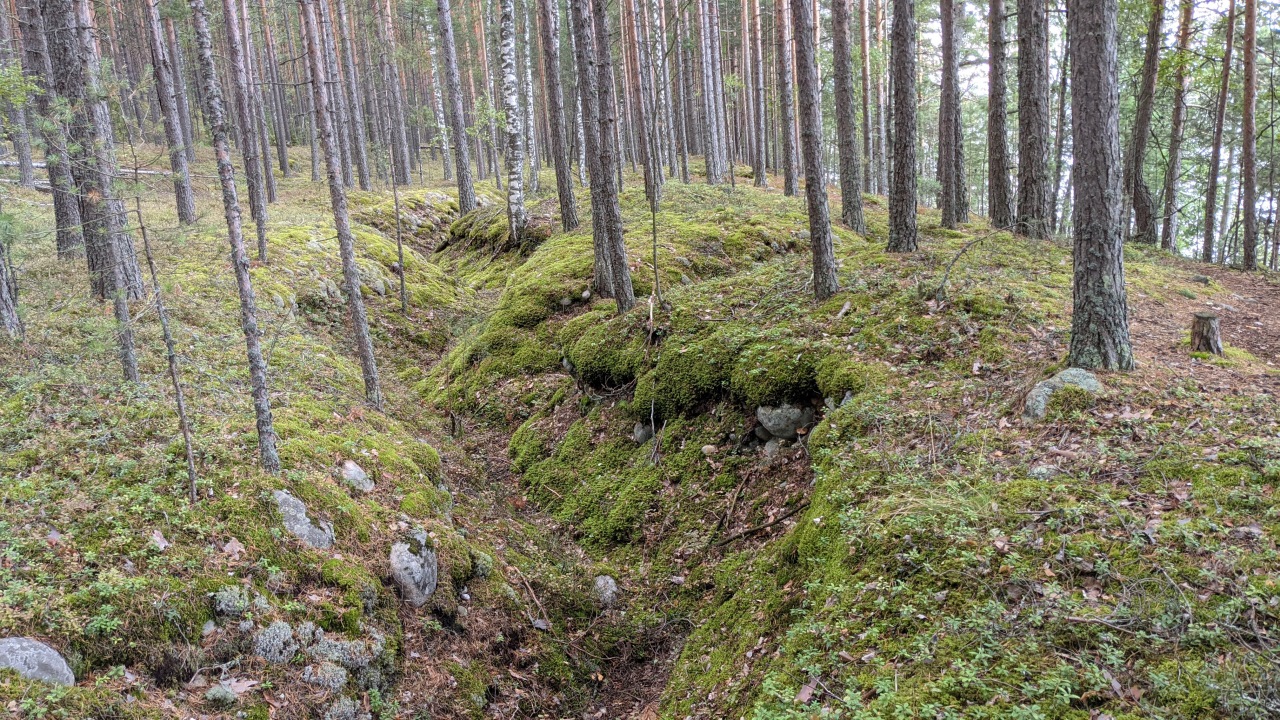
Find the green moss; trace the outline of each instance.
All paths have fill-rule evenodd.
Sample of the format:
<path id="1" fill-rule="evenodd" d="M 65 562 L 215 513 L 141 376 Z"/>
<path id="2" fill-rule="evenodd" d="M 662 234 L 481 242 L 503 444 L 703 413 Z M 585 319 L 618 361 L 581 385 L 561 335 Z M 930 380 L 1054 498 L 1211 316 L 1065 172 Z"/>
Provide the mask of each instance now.
<path id="1" fill-rule="evenodd" d="M 828 355 L 818 362 L 816 368 L 816 381 L 819 392 L 825 397 L 841 400 L 847 392 L 856 396 L 871 387 L 881 386 L 884 382 L 886 373 L 881 365 L 855 361 L 837 352 Z"/>
<path id="2" fill-rule="evenodd" d="M 730 387 L 735 398 L 746 407 L 809 399 L 819 393 L 816 372 L 818 354 L 807 340 L 794 337 L 786 330 L 773 329 L 759 334 L 760 339 L 744 346 L 738 356 L 730 376 Z"/>
<path id="3" fill-rule="evenodd" d="M 736 333 L 718 332 L 706 337 L 688 342 L 672 338 L 661 347 L 655 367 L 638 380 L 631 407 L 637 416 L 648 419 L 651 408 L 661 420 L 690 414 L 706 403 L 717 401 L 728 394 L 730 376 L 734 368 L 735 359 L 743 343 Z"/>
<path id="4" fill-rule="evenodd" d="M 1094 394 L 1081 388 L 1069 385 L 1059 389 L 1051 395 L 1046 405 L 1046 419 L 1052 419 L 1069 418 L 1092 408 L 1097 402 Z"/>
<path id="5" fill-rule="evenodd" d="M 425 487 L 406 494 L 400 503 L 400 510 L 411 517 L 422 519 L 438 517 L 450 511 L 452 507 L 452 496 L 447 492 L 435 487 Z"/>

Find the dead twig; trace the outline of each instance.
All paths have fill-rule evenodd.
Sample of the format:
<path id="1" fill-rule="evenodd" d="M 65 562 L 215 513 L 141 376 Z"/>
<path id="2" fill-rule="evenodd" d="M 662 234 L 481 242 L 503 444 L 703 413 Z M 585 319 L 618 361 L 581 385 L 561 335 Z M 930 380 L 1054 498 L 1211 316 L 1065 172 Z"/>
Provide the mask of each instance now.
<path id="1" fill-rule="evenodd" d="M 736 540 L 756 533 L 769 528 L 793 516 L 809 506 L 809 501 L 805 500 L 786 513 L 771 521 L 737 533 L 716 544 L 715 547 L 722 547 Z"/>

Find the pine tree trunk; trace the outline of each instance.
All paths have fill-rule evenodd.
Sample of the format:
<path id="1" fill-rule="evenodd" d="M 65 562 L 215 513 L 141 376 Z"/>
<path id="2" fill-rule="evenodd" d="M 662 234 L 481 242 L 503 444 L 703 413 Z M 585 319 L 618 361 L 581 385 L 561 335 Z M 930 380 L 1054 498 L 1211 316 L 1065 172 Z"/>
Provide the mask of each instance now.
<path id="1" fill-rule="evenodd" d="M 45 19 L 49 55 L 54 68 L 54 85 L 59 95 L 67 101 L 72 113 L 69 130 L 71 144 L 70 162 L 79 193 L 92 287 L 100 298 L 111 298 L 117 327 L 118 352 L 125 380 L 135 382 L 140 379 L 133 339 L 129 301 L 141 299 L 142 284 L 122 202 L 115 196 L 113 182 L 119 173 L 110 114 L 98 73 L 101 67 L 90 7 L 85 0 L 43 0 L 42 8 Z"/>
<path id="2" fill-rule="evenodd" d="M 914 0 L 893 0 L 893 19 L 891 31 L 893 142 L 892 171 L 890 177 L 890 212 L 888 250 L 892 252 L 914 252 L 917 248 L 917 195 L 916 150 L 917 99 L 916 86 L 916 25 Z"/>
<path id="3" fill-rule="evenodd" d="M 610 34 L 605 0 L 590 2 L 594 28 L 594 51 L 596 94 L 599 104 L 599 155 L 603 172 L 601 182 L 592 181 L 593 195 L 598 188 L 600 195 L 600 208 L 607 231 L 607 243 L 605 250 L 609 257 L 608 267 L 612 277 L 611 288 L 619 312 L 624 312 L 633 307 L 635 302 L 623 234 L 623 228 L 618 196 L 620 183 L 615 184 L 621 168 L 617 130 L 617 104 L 615 98 L 612 61 L 609 43 Z M 575 5 L 591 0 L 571 0 Z"/>
<path id="4" fill-rule="evenodd" d="M 55 119 L 51 97 L 53 85 L 53 72 L 46 42 L 44 22 L 38 2 L 30 0 L 20 0 L 17 4 L 23 51 L 24 71 L 28 81 L 34 86 L 33 101 L 44 146 L 46 171 L 48 175 L 52 193 L 56 230 L 55 236 L 58 258 L 63 259 L 77 258 L 85 252 L 84 236 L 82 232 L 80 209 L 75 182 L 70 171 L 68 141 L 62 123 Z"/>
<path id="5" fill-rule="evenodd" d="M 196 221 L 196 207 L 191 185 L 177 102 L 173 88 L 176 77 L 169 58 L 156 0 L 143 0 L 148 17 L 153 60 L 152 64 L 158 98 L 163 117 L 165 135 L 169 150 L 178 219 L 181 224 L 190 224 Z"/>
<path id="6" fill-rule="evenodd" d="M 115 195 L 113 184 L 118 173 L 110 111 L 98 76 L 101 66 L 89 7 L 84 0 L 43 0 L 41 5 L 45 21 L 48 54 L 52 69 L 53 88 L 72 110 L 67 132 L 68 161 L 78 198 L 92 291 L 98 299 L 117 298 L 126 302 L 143 299 L 141 275 L 122 203 Z M 117 319 L 121 326 L 121 342 L 131 341 L 127 308 L 122 315 L 117 301 Z M 131 373 L 126 365 L 126 377 Z"/>
<path id="7" fill-rule="evenodd" d="M 173 19 L 165 16 L 162 20 L 172 68 L 173 88 L 182 135 L 184 151 L 189 165 L 195 162 L 195 151 L 194 134 L 192 126 L 193 120 L 186 85 L 182 48 Z"/>
<path id="8" fill-rule="evenodd" d="M 0 238 L 0 328 L 10 339 L 16 341 L 24 338 L 24 328 L 18 308 L 18 286 L 16 274 L 11 257 L 8 238 Z"/>
<path id="9" fill-rule="evenodd" d="M 1058 110 L 1054 144 L 1053 186 L 1051 191 L 1050 222 L 1050 228 L 1060 227 L 1059 206 L 1060 189 L 1062 184 L 1064 154 L 1066 137 L 1069 133 L 1066 127 L 1067 121 L 1067 109 L 1069 86 L 1069 77 L 1070 55 L 1066 48 L 1064 37 L 1064 51 L 1061 63 L 1058 87 Z"/>
<path id="10" fill-rule="evenodd" d="M 240 302 L 242 332 L 245 339 L 250 375 L 251 391 L 256 419 L 261 467 L 269 473 L 278 473 L 281 467 L 277 449 L 277 436 L 274 430 L 267 379 L 268 368 L 261 346 L 256 314 L 256 300 L 249 270 L 249 260 L 244 241 L 242 219 L 228 137 L 227 118 L 214 63 L 208 11 L 204 0 L 189 0 L 198 51 L 198 63 L 206 90 L 203 95 L 216 157 L 231 255 L 231 263 L 236 279 Z"/>
<path id="11" fill-rule="evenodd" d="M 252 128 L 257 136 L 265 196 L 268 203 L 274 203 L 277 199 L 277 190 L 274 173 L 272 169 L 271 148 L 265 104 L 262 90 L 263 84 L 261 69 L 262 60 L 256 49 L 252 31 L 248 0 L 241 0 L 240 9 L 243 22 L 243 51 L 249 83 L 249 93 Z"/>
<path id="12" fill-rule="evenodd" d="M 575 40 L 572 47 L 576 57 L 577 78 L 583 121 L 582 137 L 586 155 L 586 165 L 590 179 L 590 195 L 593 236 L 594 275 L 593 282 L 596 293 L 604 297 L 613 297 L 612 255 L 609 250 L 609 230 L 606 224 L 600 188 L 612 174 L 602 164 L 599 112 L 599 99 L 596 93 L 597 85 L 593 31 L 593 20 L 590 15 L 589 0 L 569 0 L 571 24 Z"/>
<path id="13" fill-rule="evenodd" d="M 355 55 L 352 43 L 353 29 L 350 22 L 345 0 L 336 0 L 335 11 L 343 47 L 344 79 L 343 88 L 351 114 L 351 124 L 349 130 L 349 146 L 352 152 L 358 185 L 361 190 L 368 190 L 370 186 L 370 176 L 366 138 L 366 125 L 362 102 L 359 93 L 360 80 L 355 64 Z"/>
<path id="14" fill-rule="evenodd" d="M 8 119 L 7 133 L 13 143 L 19 171 L 19 183 L 25 187 L 34 187 L 35 179 L 32 155 L 32 145 L 25 106 L 6 101 L 3 108 L 4 114 Z M 0 67 L 20 67 L 16 55 L 12 23 L 9 13 L 9 6 L 7 2 L 0 8 Z M 35 2 L 35 0 L 19 0 L 19 2 Z"/>
<path id="15" fill-rule="evenodd" d="M 862 203 L 861 161 L 858 154 L 857 126 L 850 35 L 850 0 L 832 0 L 832 42 L 834 66 L 835 107 L 842 222 L 856 233 L 862 234 L 866 232 Z"/>
<path id="16" fill-rule="evenodd" d="M 1178 218 L 1177 188 L 1181 169 L 1181 151 L 1191 80 L 1189 51 L 1191 37 L 1194 0 L 1181 0 L 1177 52 L 1175 60 L 1174 91 L 1170 137 L 1167 154 L 1168 160 L 1163 189 L 1163 219 L 1161 235 L 1161 247 L 1172 252 L 1177 250 Z"/>
<path id="17" fill-rule="evenodd" d="M 859 0 L 859 35 L 860 49 L 861 103 L 862 115 L 861 119 L 862 165 L 863 191 L 869 194 L 876 191 L 873 180 L 872 137 L 871 129 L 872 117 L 871 98 L 872 94 L 870 45 L 870 17 L 868 0 Z"/>
<path id="18" fill-rule="evenodd" d="M 1242 161 L 1241 172 L 1243 227 L 1243 247 L 1242 268 L 1247 271 L 1258 270 L 1257 255 L 1258 236 L 1257 209 L 1256 128 L 1257 67 L 1256 29 L 1258 12 L 1257 0 L 1245 0 L 1245 14 L 1243 48 L 1244 73 L 1242 133 Z"/>
<path id="19" fill-rule="evenodd" d="M 1212 263 L 1214 256 L 1214 224 L 1216 217 L 1216 211 L 1222 144 L 1230 86 L 1231 64 L 1236 22 L 1236 7 L 1235 0 L 1230 0 L 1227 17 L 1225 47 L 1222 58 L 1222 78 L 1218 94 L 1205 199 L 1204 234 L 1202 252 L 1202 261 Z"/>
<path id="20" fill-rule="evenodd" d="M 567 232 L 579 226 L 573 189 L 573 183 L 566 141 L 563 95 L 560 70 L 558 5 L 557 0 L 537 0 L 546 84 L 545 88 L 551 135 L 551 151 L 555 167 L 559 205 L 563 229 Z"/>
<path id="21" fill-rule="evenodd" d="M 441 155 L 443 180 L 453 180 L 452 154 L 449 134 L 441 87 L 443 80 L 439 68 L 434 38 L 428 32 L 426 40 L 430 65 L 429 69 L 432 79 L 431 95 L 433 112 L 436 122 L 437 129 L 436 133 L 439 140 Z M 465 140 L 458 144 L 465 145 Z"/>
<path id="22" fill-rule="evenodd" d="M 386 52 L 385 63 L 390 109 L 392 115 L 391 132 L 391 150 L 397 154 L 395 183 L 400 184 L 408 184 L 410 162 L 404 118 L 405 112 L 397 54 L 397 48 L 391 0 L 384 0 L 380 6 L 382 40 Z"/>
<path id="23" fill-rule="evenodd" d="M 778 50 L 778 77 L 780 120 L 780 133 L 782 137 L 782 166 L 784 178 L 784 195 L 791 196 L 798 194 L 797 159 L 794 134 L 795 116 L 792 83 L 793 64 L 791 51 L 792 45 L 790 15 L 787 4 L 788 0 L 776 0 L 777 8 L 775 13 L 776 39 Z"/>
<path id="24" fill-rule="evenodd" d="M 520 104 L 516 59 L 516 30 L 514 0 L 500 0 L 500 18 L 499 22 L 502 96 L 506 126 L 505 130 L 506 140 L 504 152 L 507 175 L 507 214 L 509 233 L 509 242 L 517 247 L 522 243 L 526 234 L 527 214 L 524 205 L 524 184 L 523 171 L 524 159 L 523 136 L 523 122 Z"/>
<path id="25" fill-rule="evenodd" d="M 288 109 L 279 75 L 279 63 L 266 0 L 259 0 L 259 8 L 263 34 L 263 40 L 265 56 L 264 81 L 270 83 L 270 97 L 273 110 L 274 126 L 276 139 L 277 163 L 281 169 L 282 176 L 288 178 L 292 175 L 288 155 L 289 133 Z"/>
<path id="26" fill-rule="evenodd" d="M 253 111 L 250 93 L 250 82 L 240 32 L 241 24 L 236 0 L 222 0 L 227 27 L 226 38 L 238 124 L 241 130 L 241 150 L 252 215 L 257 233 L 258 260 L 265 263 L 267 259 L 266 227 L 267 217 L 267 201 L 257 134 L 254 130 Z M 212 88 L 206 88 L 206 93 L 211 92 Z"/>
<path id="27" fill-rule="evenodd" d="M 1155 91 L 1158 78 L 1160 45 L 1163 39 L 1162 27 L 1164 11 L 1164 0 L 1150 0 L 1150 16 L 1148 26 L 1144 59 L 1136 104 L 1135 118 L 1124 170 L 1125 198 L 1131 202 L 1136 223 L 1132 240 L 1146 244 L 1154 244 L 1156 240 L 1156 213 L 1155 202 L 1144 176 L 1145 152 L 1154 110 Z M 1127 212 L 1122 215 L 1122 224 L 1127 230 L 1129 219 Z"/>
<path id="28" fill-rule="evenodd" d="M 449 0 L 436 0 L 442 54 L 444 58 L 445 81 L 448 93 L 447 106 L 450 128 L 455 142 L 454 152 L 455 174 L 457 180 L 459 215 L 465 214 L 475 209 L 477 204 L 472 178 L 463 107 L 462 90 L 453 31 L 451 10 Z"/>
<path id="29" fill-rule="evenodd" d="M 959 46 L 957 14 L 961 12 L 962 3 L 954 0 L 940 0 L 942 68 L 942 80 L 939 116 L 939 159 L 941 226 L 953 230 L 959 223 L 967 221 L 965 210 L 965 195 L 960 123 Z"/>
<path id="30" fill-rule="evenodd" d="M 813 265 L 813 285 L 817 300 L 826 300 L 839 290 L 832 240 L 831 226 L 821 158 L 822 121 L 821 116 L 821 88 L 819 83 L 812 6 L 813 0 L 791 0 L 791 15 L 796 36 L 796 70 L 800 111 L 801 145 L 805 175 L 805 190 Z M 847 0 L 836 0 L 838 4 L 845 3 L 847 19 Z M 850 75 L 846 80 L 851 87 L 852 81 Z"/>
<path id="31" fill-rule="evenodd" d="M 989 59 L 988 90 L 988 213 L 992 228 L 1009 228 L 1014 225 L 1010 200 L 1010 168 L 1007 141 L 1007 91 L 1004 29 L 1005 25 L 1005 9 L 1004 0 L 990 0 L 988 17 L 989 37 L 988 47 Z"/>
<path id="32" fill-rule="evenodd" d="M 1072 70 L 1072 112 L 1076 205 L 1074 240 L 1073 316 L 1068 363 L 1071 367 L 1129 370 L 1135 366 L 1129 335 L 1123 261 L 1123 232 L 1120 203 L 1122 176 L 1119 145 L 1119 107 L 1117 86 L 1117 0 L 1068 0 L 1069 39 Z"/>
<path id="33" fill-rule="evenodd" d="M 653 128 L 656 118 L 652 98 L 652 91 L 647 44 L 644 39 L 642 23 L 643 11 L 638 0 L 626 0 L 630 5 L 629 17 L 632 40 L 629 44 L 631 51 L 628 55 L 633 67 L 635 81 L 632 85 L 632 103 L 635 109 L 638 158 L 642 166 L 646 197 L 651 206 L 656 202 L 662 177 L 660 156 L 654 138 Z"/>
<path id="34" fill-rule="evenodd" d="M 1019 136 L 1017 211 L 1015 231 L 1032 238 L 1047 238 L 1052 231 L 1048 224 L 1050 199 L 1048 156 L 1048 143 L 1050 135 L 1050 112 L 1048 66 L 1048 34 L 1049 26 L 1046 0 L 1018 0 L 1018 114 Z"/>
<path id="35" fill-rule="evenodd" d="M 373 351 L 367 316 L 361 292 L 361 280 L 356 261 L 345 187 L 342 183 L 334 129 L 328 107 L 328 98 L 322 88 L 328 85 L 321 45 L 321 32 L 314 4 L 325 0 L 299 0 L 304 26 L 304 40 L 307 60 L 312 68 L 312 77 L 320 81 L 312 86 L 313 101 L 321 148 L 324 156 L 331 201 L 344 278 L 345 291 L 353 329 L 353 338 L 361 365 L 367 402 L 380 410 L 383 404 L 376 361 Z"/>

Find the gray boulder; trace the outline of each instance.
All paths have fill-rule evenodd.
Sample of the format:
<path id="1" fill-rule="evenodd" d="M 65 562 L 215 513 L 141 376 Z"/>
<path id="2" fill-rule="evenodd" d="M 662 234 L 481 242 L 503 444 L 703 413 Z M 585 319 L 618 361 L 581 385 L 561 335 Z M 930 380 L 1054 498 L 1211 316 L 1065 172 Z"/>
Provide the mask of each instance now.
<path id="1" fill-rule="evenodd" d="M 606 609 L 612 607 L 617 601 L 619 594 L 619 589 L 616 580 L 610 576 L 606 575 L 600 575 L 594 578 L 592 590 L 592 595 L 594 599 L 601 607 Z"/>
<path id="2" fill-rule="evenodd" d="M 786 439 L 794 439 L 798 437 L 798 430 L 813 423 L 815 416 L 813 409 L 809 407 L 797 407 L 786 402 L 776 407 L 768 406 L 761 406 L 756 408 L 756 416 L 762 426 L 769 432 L 771 436 Z"/>
<path id="3" fill-rule="evenodd" d="M 1066 387 L 1074 387 L 1095 395 L 1103 391 L 1103 386 L 1094 374 L 1078 368 L 1068 368 L 1049 379 L 1036 384 L 1028 395 L 1024 408 L 1023 418 L 1034 420 L 1044 419 L 1049 400 L 1057 392 Z"/>
<path id="4" fill-rule="evenodd" d="M 430 547 L 425 533 L 419 531 L 414 534 L 411 543 L 396 543 L 392 545 L 389 558 L 392 578 L 400 589 L 403 600 L 414 608 L 423 607 L 434 593 L 437 585 L 437 555 Z"/>
<path id="5" fill-rule="evenodd" d="M 637 422 L 633 429 L 633 440 L 638 444 L 643 444 L 653 437 L 653 430 L 648 424 L 641 422 Z"/>
<path id="6" fill-rule="evenodd" d="M 352 460 L 345 460 L 338 467 L 338 473 L 343 483 L 361 493 L 367 493 L 372 491 L 375 484 L 362 467 Z"/>
<path id="7" fill-rule="evenodd" d="M 313 547 L 319 549 L 328 549 L 333 545 L 335 537 L 332 525 L 324 520 L 315 525 L 308 517 L 306 507 L 302 501 L 283 490 L 275 490 L 273 494 L 282 517 L 285 528 L 291 533 Z"/>
<path id="8" fill-rule="evenodd" d="M 63 657 L 51 647 L 33 639 L 22 637 L 0 639 L 0 667 L 11 669 L 27 679 L 62 685 L 75 685 L 74 675 Z"/>

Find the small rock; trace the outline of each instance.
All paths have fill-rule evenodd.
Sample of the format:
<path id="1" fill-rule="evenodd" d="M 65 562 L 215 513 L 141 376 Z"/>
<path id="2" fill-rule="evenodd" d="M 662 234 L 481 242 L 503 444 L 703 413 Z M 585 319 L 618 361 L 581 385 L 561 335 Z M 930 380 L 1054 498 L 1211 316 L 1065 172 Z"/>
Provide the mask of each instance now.
<path id="1" fill-rule="evenodd" d="M 344 460 L 338 468 L 340 477 L 345 484 L 360 493 L 367 493 L 372 491 L 374 487 L 374 483 L 362 467 L 352 460 Z"/>
<path id="2" fill-rule="evenodd" d="M 607 609 L 611 607 L 616 603 L 619 593 L 619 589 L 616 580 L 610 576 L 606 575 L 599 575 L 593 580 L 592 595 L 596 602 L 603 608 Z"/>
<path id="3" fill-rule="evenodd" d="M 802 240 L 806 240 L 810 239 L 810 230 L 802 230 L 797 233 L 797 237 Z"/>
<path id="4" fill-rule="evenodd" d="M 1103 386 L 1093 374 L 1085 370 L 1077 368 L 1069 368 L 1060 372 L 1052 378 L 1036 384 L 1028 395 L 1024 409 L 1024 417 L 1028 419 L 1037 420 L 1043 419 L 1046 413 L 1048 402 L 1052 395 L 1063 388 L 1068 386 L 1075 387 L 1095 395 L 1103 391 Z"/>
<path id="5" fill-rule="evenodd" d="M 764 453 L 766 456 L 771 458 L 776 456 L 781 451 L 781 444 L 777 437 L 766 442 L 764 446 Z"/>
<path id="6" fill-rule="evenodd" d="M 641 422 L 637 422 L 633 429 L 633 440 L 638 444 L 642 444 L 653 438 L 653 430 L 648 424 Z"/>
<path id="7" fill-rule="evenodd" d="M 437 582 L 437 557 L 435 551 L 428 547 L 426 534 L 420 531 L 414 534 L 413 543 L 396 543 L 392 545 L 389 557 L 392 578 L 400 588 L 403 599 L 412 607 L 419 608 L 426 604 L 436 590 Z"/>
<path id="8" fill-rule="evenodd" d="M 0 667 L 11 669 L 26 679 L 62 685 L 75 685 L 74 675 L 63 657 L 51 647 L 33 639 L 22 637 L 0 638 Z"/>
<path id="9" fill-rule="evenodd" d="M 381 278 L 375 280 L 373 284 L 373 288 L 379 296 L 385 296 L 387 293 L 387 285 Z"/>
<path id="10" fill-rule="evenodd" d="M 1211 279 L 1207 276 L 1203 275 L 1193 275 L 1190 279 L 1191 282 L 1199 283 L 1207 286 L 1211 283 Z"/>
<path id="11" fill-rule="evenodd" d="M 216 705 L 227 706 L 235 704 L 237 700 L 237 695 L 229 688 L 220 684 L 214 686 L 205 693 L 204 697 L 207 702 Z"/>
<path id="12" fill-rule="evenodd" d="M 1052 465 L 1042 464 L 1031 468 L 1028 474 L 1031 478 L 1039 480 L 1048 480 L 1062 473 L 1059 468 Z"/>
<path id="13" fill-rule="evenodd" d="M 704 455 L 709 457 L 715 454 L 717 450 L 717 446 L 712 444 L 709 444 L 702 446 L 701 451 Z"/>
<path id="14" fill-rule="evenodd" d="M 322 521 L 317 525 L 312 523 L 308 517 L 306 507 L 300 500 L 283 490 L 277 490 L 272 493 L 282 516 L 285 528 L 291 533 L 313 547 L 320 549 L 327 549 L 334 544 L 334 532 L 331 523 Z"/>
<path id="15" fill-rule="evenodd" d="M 772 439 L 772 434 L 762 425 L 757 425 L 753 432 L 756 438 L 763 441 L 767 441 Z"/>
<path id="16" fill-rule="evenodd" d="M 592 296 L 592 292 L 588 289 L 581 292 L 581 298 L 584 302 L 589 300 Z"/>
<path id="17" fill-rule="evenodd" d="M 687 286 L 693 284 L 692 279 L 686 274 L 682 272 L 680 280 L 682 284 Z"/>
<path id="18" fill-rule="evenodd" d="M 761 406 L 756 409 L 756 416 L 760 423 L 772 436 L 787 439 L 796 439 L 799 430 L 812 424 L 815 416 L 812 408 L 806 407 L 797 407 L 788 403 L 784 403 L 776 407 L 766 406 Z"/>

